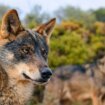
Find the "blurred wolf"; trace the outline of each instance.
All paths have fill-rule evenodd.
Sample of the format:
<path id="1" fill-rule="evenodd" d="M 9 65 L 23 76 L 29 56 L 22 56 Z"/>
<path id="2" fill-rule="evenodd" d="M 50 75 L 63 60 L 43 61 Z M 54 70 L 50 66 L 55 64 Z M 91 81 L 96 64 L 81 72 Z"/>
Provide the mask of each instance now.
<path id="1" fill-rule="evenodd" d="M 47 61 L 49 41 L 50 36 L 55 24 L 55 19 L 50 20 L 50 21 L 45 24 L 43 24 L 40 26 L 35 30 L 31 30 L 23 28 L 23 26 L 22 26 L 16 10 L 10 10 L 3 16 L 0 33 L 0 105 L 26 105 L 27 102 L 30 98 L 33 92 L 34 88 L 34 84 L 45 84 L 50 78 L 52 74 L 52 72 L 50 68 L 48 66 Z"/>
<path id="2" fill-rule="evenodd" d="M 53 76 L 51 80 L 47 85 L 45 91 L 43 103 L 43 105 L 70 105 L 74 102 L 79 101 L 82 103 L 78 105 L 85 105 L 86 100 L 90 100 L 92 101 L 92 105 L 105 105 L 104 101 L 105 99 L 105 57 L 100 58 L 102 59 L 97 60 L 92 64 L 88 64 L 80 66 L 68 66 L 60 67 L 56 69 Z M 88 105 L 90 105 L 89 103 Z"/>

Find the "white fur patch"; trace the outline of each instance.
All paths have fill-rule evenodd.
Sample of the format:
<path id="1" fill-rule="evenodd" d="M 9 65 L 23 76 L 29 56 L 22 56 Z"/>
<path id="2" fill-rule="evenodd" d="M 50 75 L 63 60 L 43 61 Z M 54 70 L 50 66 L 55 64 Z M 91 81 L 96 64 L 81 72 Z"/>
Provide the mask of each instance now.
<path id="1" fill-rule="evenodd" d="M 7 52 L 7 57 L 6 57 L 8 60 L 12 60 L 14 58 L 14 54 L 10 52 L 8 54 Z"/>

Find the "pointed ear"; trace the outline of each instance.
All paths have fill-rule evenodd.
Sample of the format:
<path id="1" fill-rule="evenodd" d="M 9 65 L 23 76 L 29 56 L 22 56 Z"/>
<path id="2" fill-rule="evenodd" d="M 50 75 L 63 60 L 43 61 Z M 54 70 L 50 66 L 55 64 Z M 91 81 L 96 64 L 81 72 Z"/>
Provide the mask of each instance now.
<path id="1" fill-rule="evenodd" d="M 14 39 L 20 31 L 24 30 L 24 29 L 21 25 L 20 19 L 19 19 L 17 11 L 13 9 L 13 10 L 8 11 L 3 17 L 1 27 L 1 32 L 0 30 L 1 33 L 0 34 L 1 38 L 6 39 L 6 38 L 10 39 L 13 38 Z"/>
<path id="2" fill-rule="evenodd" d="M 49 38 L 50 38 L 51 35 L 55 25 L 56 21 L 56 19 L 54 18 L 52 19 L 48 22 L 44 24 L 43 24 L 36 29 L 36 30 L 39 34 L 44 35 Z"/>

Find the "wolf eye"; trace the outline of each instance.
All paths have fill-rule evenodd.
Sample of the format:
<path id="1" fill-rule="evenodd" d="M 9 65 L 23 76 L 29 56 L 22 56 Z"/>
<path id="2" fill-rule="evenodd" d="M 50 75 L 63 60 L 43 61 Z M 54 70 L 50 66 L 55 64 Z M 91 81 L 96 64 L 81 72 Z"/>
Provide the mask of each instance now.
<path id="1" fill-rule="evenodd" d="M 26 47 L 28 48 L 24 47 L 21 49 L 23 55 L 24 54 L 31 54 L 32 53 L 32 49 L 28 47 Z"/>
<path id="2" fill-rule="evenodd" d="M 47 52 L 43 47 L 42 50 L 42 54 L 45 59 L 47 56 Z"/>
<path id="3" fill-rule="evenodd" d="M 23 53 L 28 54 L 29 53 L 29 49 L 23 49 Z"/>

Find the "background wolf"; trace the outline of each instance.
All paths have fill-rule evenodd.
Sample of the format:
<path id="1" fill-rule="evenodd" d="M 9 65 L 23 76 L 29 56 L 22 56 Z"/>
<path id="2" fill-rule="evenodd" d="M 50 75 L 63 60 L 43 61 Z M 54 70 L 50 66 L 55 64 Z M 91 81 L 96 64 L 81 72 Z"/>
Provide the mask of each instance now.
<path id="1" fill-rule="evenodd" d="M 0 33 L 0 105 L 25 105 L 26 103 L 30 98 L 33 92 L 34 88 L 34 84 L 44 84 L 49 80 L 51 75 L 52 75 L 51 69 L 49 68 L 47 63 L 48 47 L 49 40 L 50 36 L 55 24 L 55 19 L 53 19 L 47 23 L 40 26 L 35 30 L 28 30 L 24 28 L 22 26 L 16 10 L 9 10 L 4 16 L 2 20 L 2 23 Z"/>
<path id="2" fill-rule="evenodd" d="M 43 101 L 44 105 L 69 105 L 74 104 L 72 103 L 77 101 L 81 102 L 76 105 L 82 105 L 86 104 L 86 101 L 87 100 L 91 100 L 93 105 L 104 105 L 105 95 L 105 62 L 105 58 L 103 55 L 103 57 L 97 60 L 92 64 L 88 64 L 81 66 L 68 66 L 60 67 L 56 69 L 53 77 L 46 87 L 44 96 L 44 100 Z M 91 104 L 89 103 L 87 103 L 89 105 Z"/>

